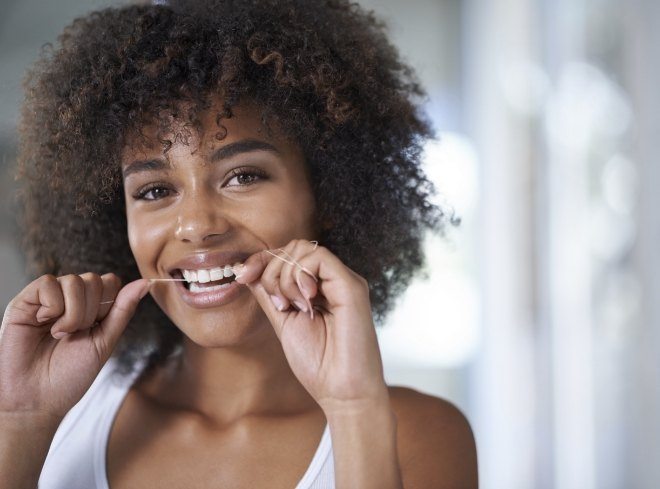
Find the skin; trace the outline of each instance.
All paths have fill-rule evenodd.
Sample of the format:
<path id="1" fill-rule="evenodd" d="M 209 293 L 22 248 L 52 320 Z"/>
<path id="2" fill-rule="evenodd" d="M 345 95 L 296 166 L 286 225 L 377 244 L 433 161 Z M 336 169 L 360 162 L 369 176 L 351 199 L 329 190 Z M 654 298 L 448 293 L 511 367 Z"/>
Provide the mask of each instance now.
<path id="1" fill-rule="evenodd" d="M 265 436 L 264 419 L 271 419 L 270 432 L 274 433 L 274 415 L 294 418 L 289 436 L 294 440 L 301 424 L 308 433 L 307 451 L 312 453 L 325 425 L 325 412 L 365 399 L 388 399 L 370 311 L 366 282 L 322 246 L 315 250 L 309 240 L 315 238 L 314 200 L 302 153 L 293 143 L 267 136 L 253 112 L 237 109 L 233 118 L 224 122 L 228 135 L 220 142 L 214 139 L 213 109 L 202 120 L 204 131 L 191 137 L 186 144 L 177 141 L 169 150 L 167 168 L 130 173 L 124 180 L 130 246 L 143 277 L 164 277 L 175 261 L 195 253 L 220 249 L 252 250 L 238 281 L 245 284 L 239 298 L 218 308 L 197 309 L 184 304 L 172 283 L 156 283 L 150 291 L 155 300 L 185 335 L 182 357 L 167 371 L 136 389 L 156 402 L 160 409 L 175 407 L 178 413 L 193 423 L 182 428 L 191 431 L 198 422 L 232 433 L 240 425 L 242 435 L 268 446 L 279 437 Z M 302 294 L 292 267 L 259 250 L 283 247 L 319 279 L 323 295 L 309 275 L 297 277 L 317 296 L 317 305 L 333 312 L 318 310 L 315 317 L 288 307 L 295 300 L 312 305 Z M 241 154 L 217 163 L 209 163 L 211 153 L 219 147 L 247 139 L 268 141 L 279 152 L 257 151 Z M 124 169 L 135 160 L 163 158 L 160 148 L 132 145 L 123 153 Z M 226 176 L 233 168 L 255 166 L 267 173 L 267 177 L 241 188 L 238 179 Z M 156 182 L 163 187 L 145 198 L 135 198 L 143 188 Z M 269 295 L 277 294 L 288 311 L 278 312 Z M 363 333 L 349 338 L 348 333 L 359 327 Z M 328 334 L 335 330 L 343 334 L 337 339 Z M 227 444 L 227 440 L 220 438 L 214 444 Z M 110 460 L 115 445 L 111 438 Z"/>
<path id="2" fill-rule="evenodd" d="M 327 422 L 331 428 L 338 487 L 351 487 L 351 480 L 375 481 L 375 487 L 477 487 L 476 448 L 470 426 L 458 409 L 445 401 L 409 389 L 386 386 L 369 301 L 368 284 L 326 248 L 309 243 L 318 235 L 313 195 L 303 155 L 295 143 L 265 132 L 255 111 L 248 106 L 236 109 L 234 118 L 223 121 L 228 133 L 220 142 L 215 137 L 215 106 L 202 117 L 202 131 L 192 133 L 186 145 L 176 138 L 165 159 L 159 146 L 132 142 L 122 152 L 129 241 L 142 277 L 165 278 L 175 262 L 194 253 L 231 249 L 251 252 L 240 273 L 241 293 L 235 300 L 222 306 L 200 309 L 185 305 L 173 283 L 135 281 L 121 288 L 113 274 L 101 277 L 91 274 L 41 278 L 29 285 L 7 308 L 0 336 L 0 426 L 15 426 L 18 412 L 26 431 L 0 437 L 0 449 L 4 442 L 22 457 L 0 461 L 9 481 L 29 481 L 36 469 L 24 460 L 43 459 L 47 446 L 42 433 L 52 433 L 61 417 L 81 397 L 107 359 L 141 297 L 148 291 L 184 335 L 182 354 L 135 382 L 121 405 L 111 429 L 107 455 L 107 475 L 112 489 L 143 487 L 217 487 L 295 487 L 311 460 Z M 247 139 L 270 143 L 277 151 L 249 151 L 212 164 L 208 159 L 216 149 Z M 230 170 L 241 167 L 260 168 L 266 175 L 262 178 L 229 177 Z M 261 250 L 284 248 L 308 273 Z M 134 160 L 161 160 L 146 171 L 128 171 Z M 146 127 L 143 132 L 155 140 L 155 127 Z M 393 433 L 391 451 L 385 433 Z M 270 296 L 279 296 L 280 310 Z M 112 306 L 98 303 L 113 299 Z M 185 128 L 174 124 L 175 133 Z"/>

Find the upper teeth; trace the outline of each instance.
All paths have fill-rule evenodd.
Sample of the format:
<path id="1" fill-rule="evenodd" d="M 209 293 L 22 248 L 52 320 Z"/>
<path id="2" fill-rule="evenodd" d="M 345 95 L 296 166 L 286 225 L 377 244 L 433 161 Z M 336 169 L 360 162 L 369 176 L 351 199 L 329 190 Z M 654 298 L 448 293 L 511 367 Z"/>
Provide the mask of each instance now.
<path id="1" fill-rule="evenodd" d="M 203 270 L 182 270 L 183 277 L 188 282 L 194 282 L 205 283 L 222 279 L 234 275 L 233 268 L 229 265 Z"/>

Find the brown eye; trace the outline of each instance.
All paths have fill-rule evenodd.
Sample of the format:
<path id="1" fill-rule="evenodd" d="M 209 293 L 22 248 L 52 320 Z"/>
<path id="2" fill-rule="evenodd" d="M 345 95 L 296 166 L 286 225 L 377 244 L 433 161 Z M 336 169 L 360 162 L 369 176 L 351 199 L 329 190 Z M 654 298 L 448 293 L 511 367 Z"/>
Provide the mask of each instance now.
<path id="1" fill-rule="evenodd" d="M 256 169 L 250 169 L 240 168 L 232 171 L 230 175 L 230 178 L 227 184 L 229 186 L 237 186 L 235 185 L 230 185 L 229 182 L 236 180 L 238 186 L 247 186 L 255 183 L 260 180 L 265 178 L 266 176 L 264 172 Z"/>
<path id="2" fill-rule="evenodd" d="M 161 199 L 167 197 L 171 194 L 171 190 L 161 185 L 152 185 L 154 186 L 149 186 L 142 189 L 133 197 L 137 200 L 150 200 L 152 201 Z"/>
<path id="3" fill-rule="evenodd" d="M 238 182 L 243 185 L 251 183 L 258 178 L 255 175 L 247 173 L 243 173 L 245 174 L 240 174 L 236 176 Z"/>

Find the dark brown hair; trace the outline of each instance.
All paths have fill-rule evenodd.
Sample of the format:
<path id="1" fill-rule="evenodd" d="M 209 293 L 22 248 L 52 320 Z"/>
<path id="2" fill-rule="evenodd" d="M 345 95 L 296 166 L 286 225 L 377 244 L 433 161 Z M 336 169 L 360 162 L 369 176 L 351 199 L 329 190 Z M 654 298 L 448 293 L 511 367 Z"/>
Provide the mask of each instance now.
<path id="1" fill-rule="evenodd" d="M 114 271 L 125 281 L 138 278 L 138 270 L 128 244 L 119 155 L 129 136 L 155 120 L 165 132 L 172 117 L 185 118 L 195 127 L 199 112 L 209 108 L 211 96 L 220 96 L 224 104 L 217 123 L 232 115 L 232 108 L 245 99 L 259 107 L 264 125 L 275 124 L 299 144 L 310 167 L 319 221 L 327 224 L 318 240 L 369 282 L 375 322 L 380 325 L 397 297 L 424 266 L 422 240 L 426 229 L 442 232 L 448 216 L 428 199 L 436 192 L 420 168 L 421 145 L 434 134 L 417 107 L 425 93 L 386 37 L 383 24 L 356 4 L 341 0 L 181 0 L 162 5 L 132 5 L 102 10 L 75 20 L 59 37 L 59 46 L 46 48 L 25 79 L 26 96 L 20 128 L 19 167 L 24 244 L 32 275 Z M 139 358 L 149 355 L 150 365 L 158 364 L 180 344 L 181 333 L 150 298 L 144 299 L 115 352 L 124 368 L 130 369 Z M 191 108 L 180 114 L 181 101 Z M 171 141 L 163 140 L 164 151 Z"/>

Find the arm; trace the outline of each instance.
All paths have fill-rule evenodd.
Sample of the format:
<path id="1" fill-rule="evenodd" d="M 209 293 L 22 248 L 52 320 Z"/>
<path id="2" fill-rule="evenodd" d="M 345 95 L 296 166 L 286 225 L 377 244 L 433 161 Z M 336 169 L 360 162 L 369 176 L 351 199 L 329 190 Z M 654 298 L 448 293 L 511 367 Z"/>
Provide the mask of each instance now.
<path id="1" fill-rule="evenodd" d="M 478 489 L 477 453 L 475 440 L 468 420 L 456 406 L 444 400 L 404 388 L 393 388 L 392 410 L 389 405 L 375 404 L 333 414 L 326 413 L 331 431 L 335 464 L 335 480 L 337 489 L 349 488 L 444 489 Z"/>
<path id="2" fill-rule="evenodd" d="M 438 488 L 445 489 L 478 489 L 477 448 L 472 430 L 467 419 L 457 407 L 443 399 L 420 393 L 412 389 L 396 387 L 392 392 L 397 394 L 394 404 L 399 424 L 399 449 L 404 488 L 409 489 Z"/>
<path id="3" fill-rule="evenodd" d="M 7 489 L 33 489 L 37 487 L 37 483 L 52 440 L 59 424 L 57 420 L 49 416 L 27 415 L 15 413 L 1 413 L 0 418 L 0 476 L 0 486 Z"/>
<path id="4" fill-rule="evenodd" d="M 370 306 L 368 282 L 347 267 L 328 249 L 304 240 L 293 240 L 280 252 L 286 252 L 289 261 L 273 260 L 270 250 L 256 253 L 247 259 L 237 275 L 236 281 L 247 286 L 262 307 L 282 344 L 288 362 L 297 378 L 324 411 L 333 439 L 337 488 L 365 488 L 402 489 L 402 479 L 406 489 L 444 488 L 477 488 L 476 451 L 473 437 L 467 421 L 457 409 L 440 399 L 414 392 L 393 403 L 383 376 L 383 368 Z M 281 294 L 275 305 L 271 294 Z M 290 307 L 295 302 L 308 306 Z M 411 407 L 402 410 L 394 409 L 404 405 Z M 317 301 L 317 308 L 310 303 L 311 299 Z"/>
<path id="5" fill-rule="evenodd" d="M 148 290 L 149 281 L 137 280 L 120 289 L 119 279 L 112 274 L 102 275 L 85 274 L 59 277 L 45 275 L 28 284 L 7 306 L 0 328 L 0 488 L 5 489 L 35 489 L 51 443 L 58 426 L 68 411 L 79 401 L 95 379 L 134 312 L 138 302 Z"/>
<path id="6" fill-rule="evenodd" d="M 335 468 L 335 484 L 338 489 L 358 488 L 363 489 L 403 489 L 397 451 L 397 419 L 388 401 L 366 405 L 357 406 L 331 414 L 326 414 L 332 439 Z"/>

